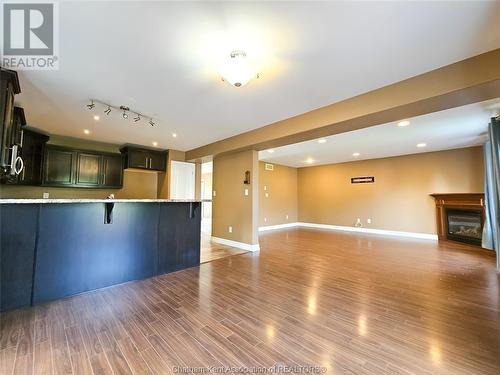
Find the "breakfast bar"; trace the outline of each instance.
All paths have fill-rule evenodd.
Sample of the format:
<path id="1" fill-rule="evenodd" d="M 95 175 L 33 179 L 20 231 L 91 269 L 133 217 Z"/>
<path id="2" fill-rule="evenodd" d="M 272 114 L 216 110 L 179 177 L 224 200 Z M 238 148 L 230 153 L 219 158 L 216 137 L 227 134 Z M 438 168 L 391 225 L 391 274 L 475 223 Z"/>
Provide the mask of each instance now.
<path id="1" fill-rule="evenodd" d="M 0 253 L 1 311 L 34 305 L 121 283 L 145 278 L 199 265 L 200 261 L 200 202 L 189 200 L 172 200 L 68 199 L 0 199 Z"/>

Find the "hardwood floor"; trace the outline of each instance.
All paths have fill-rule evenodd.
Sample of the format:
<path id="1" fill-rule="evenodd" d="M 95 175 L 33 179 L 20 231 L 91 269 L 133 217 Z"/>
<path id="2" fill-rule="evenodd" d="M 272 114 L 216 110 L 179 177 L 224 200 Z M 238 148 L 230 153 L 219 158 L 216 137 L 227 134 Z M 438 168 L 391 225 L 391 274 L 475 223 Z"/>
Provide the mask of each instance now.
<path id="1" fill-rule="evenodd" d="M 242 254 L 248 251 L 237 248 L 220 244 L 214 242 L 210 239 L 210 235 L 202 234 L 201 247 L 201 253 L 200 251 L 201 259 L 201 263 L 209 262 L 215 260 L 223 258 L 230 256 Z"/>
<path id="2" fill-rule="evenodd" d="M 237 366 L 271 366 L 275 364 L 325 366 L 330 374 L 344 373 L 357 374 L 500 374 L 500 315 L 499 276 L 494 267 L 495 259 L 491 253 L 466 246 L 444 243 L 302 229 L 266 233 L 261 238 L 261 255 L 250 253 L 221 259 L 190 269 L 141 281 L 134 282 L 27 309 L 1 314 L 0 359 L 0 374 L 93 374 L 166 374 L 178 372 L 178 367 Z M 198 369 L 192 369 L 187 373 L 199 373 Z M 294 374 L 302 373 L 296 368 Z"/>

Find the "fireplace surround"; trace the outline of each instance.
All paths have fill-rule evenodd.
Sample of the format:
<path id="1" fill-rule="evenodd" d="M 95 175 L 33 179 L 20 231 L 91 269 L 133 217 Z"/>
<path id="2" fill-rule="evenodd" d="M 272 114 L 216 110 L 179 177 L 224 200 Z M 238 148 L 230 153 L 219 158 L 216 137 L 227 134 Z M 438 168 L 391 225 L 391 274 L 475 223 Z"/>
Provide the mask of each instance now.
<path id="1" fill-rule="evenodd" d="M 484 222 L 484 193 L 451 193 L 449 194 L 430 194 L 435 199 L 436 207 L 436 214 L 437 232 L 439 240 L 450 240 L 468 243 L 480 246 L 481 244 L 483 222 Z"/>

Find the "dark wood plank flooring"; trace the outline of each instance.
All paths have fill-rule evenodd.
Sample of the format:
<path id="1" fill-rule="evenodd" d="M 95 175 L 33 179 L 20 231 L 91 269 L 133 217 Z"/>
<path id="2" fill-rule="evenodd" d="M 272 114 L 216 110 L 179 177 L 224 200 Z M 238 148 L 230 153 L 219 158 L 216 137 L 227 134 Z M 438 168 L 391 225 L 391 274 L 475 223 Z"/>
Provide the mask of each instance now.
<path id="1" fill-rule="evenodd" d="M 178 372 L 178 367 L 241 366 L 314 365 L 327 367 L 328 374 L 344 373 L 355 374 L 500 374 L 500 303 L 499 278 L 492 253 L 456 244 L 300 229 L 267 233 L 261 237 L 261 255 L 249 253 L 217 260 L 191 269 L 118 286 L 35 307 L 1 314 L 0 374 L 166 374 Z"/>

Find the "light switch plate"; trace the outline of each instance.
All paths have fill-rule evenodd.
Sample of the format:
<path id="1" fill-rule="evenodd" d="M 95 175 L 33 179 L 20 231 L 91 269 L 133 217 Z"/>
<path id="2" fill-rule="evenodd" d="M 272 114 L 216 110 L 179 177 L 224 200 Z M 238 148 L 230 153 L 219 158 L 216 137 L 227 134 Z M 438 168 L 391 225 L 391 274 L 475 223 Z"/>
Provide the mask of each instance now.
<path id="1" fill-rule="evenodd" d="M 49 199 L 49 195 L 50 196 L 48 192 L 44 192 L 43 195 L 43 199 Z"/>

